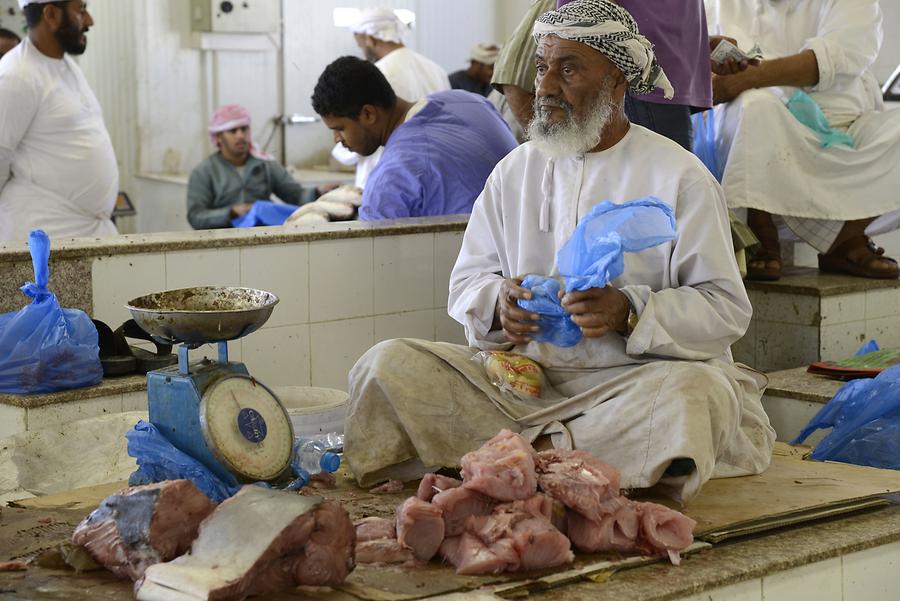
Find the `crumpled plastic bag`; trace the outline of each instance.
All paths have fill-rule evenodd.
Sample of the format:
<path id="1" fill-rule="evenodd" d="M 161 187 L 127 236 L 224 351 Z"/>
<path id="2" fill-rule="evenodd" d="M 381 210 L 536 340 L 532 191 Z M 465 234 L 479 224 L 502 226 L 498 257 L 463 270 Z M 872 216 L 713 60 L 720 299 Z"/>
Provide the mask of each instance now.
<path id="1" fill-rule="evenodd" d="M 139 468 L 129 476 L 129 486 L 136 486 L 169 480 L 187 479 L 192 481 L 197 487 L 213 501 L 220 502 L 232 496 L 239 490 L 240 486 L 236 479 L 225 483 L 201 463 L 177 448 L 151 423 L 140 420 L 133 429 L 126 433 L 128 454 L 136 459 Z"/>
<path id="2" fill-rule="evenodd" d="M 859 379 L 848 382 L 837 393 L 811 420 L 791 444 L 800 444 L 816 430 L 831 428 L 831 432 L 821 440 L 811 455 L 813 459 L 824 461 L 835 461 L 889 469 L 900 469 L 900 364 L 887 369 L 873 379 Z"/>
<path id="3" fill-rule="evenodd" d="M 481 363 L 492 383 L 501 390 L 523 398 L 540 398 L 545 386 L 545 378 L 541 366 L 533 360 L 520 354 L 501 351 L 481 351 L 471 358 L 472 360 Z"/>
<path id="4" fill-rule="evenodd" d="M 80 310 L 61 308 L 55 295 L 48 290 L 50 243 L 49 237 L 41 230 L 33 230 L 28 237 L 36 281 L 25 284 L 21 289 L 33 302 L 17 312 L 0 315 L 0 392 L 16 394 L 46 393 L 92 386 L 100 383 L 103 375 L 99 354 L 98 333 L 89 316 Z"/>
<path id="5" fill-rule="evenodd" d="M 823 149 L 834 145 L 841 144 L 851 147 L 855 147 L 855 140 L 848 134 L 831 127 L 823 111 L 813 98 L 801 90 L 797 90 L 787 102 L 787 108 L 798 121 L 815 132 L 819 137 Z"/>
<path id="6" fill-rule="evenodd" d="M 570 238 L 557 254 L 557 269 L 565 281 L 566 293 L 604 287 L 624 273 L 624 253 L 641 251 L 675 239 L 675 220 L 673 208 L 656 197 L 646 197 L 620 204 L 604 201 L 595 206 L 591 213 L 580 222 Z M 532 300 L 518 300 L 519 307 L 540 315 L 540 331 L 531 339 L 563 347 L 573 346 L 581 340 L 582 332 L 562 306 L 558 294 L 560 286 L 557 280 L 543 276 L 528 275 L 521 286 L 532 291 Z"/>
<path id="7" fill-rule="evenodd" d="M 722 173 L 718 163 L 716 151 L 716 132 L 714 116 L 714 109 L 696 113 L 692 116 L 693 136 L 693 152 L 704 164 L 713 176 L 721 183 Z"/>
<path id="8" fill-rule="evenodd" d="M 297 209 L 296 205 L 277 203 L 270 201 L 259 200 L 253 203 L 250 211 L 244 215 L 232 220 L 232 226 L 236 228 L 247 228 L 261 226 L 272 226 L 283 225 L 285 222 Z"/>

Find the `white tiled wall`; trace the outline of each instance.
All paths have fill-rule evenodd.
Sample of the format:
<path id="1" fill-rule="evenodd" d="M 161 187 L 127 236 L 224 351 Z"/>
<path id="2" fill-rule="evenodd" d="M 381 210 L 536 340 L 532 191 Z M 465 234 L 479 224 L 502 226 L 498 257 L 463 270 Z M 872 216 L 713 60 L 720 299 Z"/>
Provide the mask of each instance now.
<path id="1" fill-rule="evenodd" d="M 683 598 L 677 601 L 892 601 L 900 598 L 900 541 L 890 544 L 818 562 L 690 597 Z"/>
<path id="2" fill-rule="evenodd" d="M 0 440 L 23 432 L 57 426 L 61 427 L 72 421 L 110 414 L 134 411 L 147 411 L 146 391 L 119 394 L 72 402 L 27 409 L 0 404 Z"/>
<path id="3" fill-rule="evenodd" d="M 200 285 L 245 286 L 274 292 L 281 300 L 263 329 L 229 345 L 230 359 L 245 362 L 253 374 L 268 385 L 311 385 L 346 389 L 348 371 L 365 351 L 378 341 L 407 336 L 465 344 L 462 327 L 446 315 L 450 272 L 462 245 L 462 231 L 323 241 L 291 244 L 99 258 L 93 262 L 94 314 L 115 328 L 129 316 L 123 304 L 137 296 L 161 290 Z M 192 358 L 217 355 L 214 345 L 193 351 Z"/>

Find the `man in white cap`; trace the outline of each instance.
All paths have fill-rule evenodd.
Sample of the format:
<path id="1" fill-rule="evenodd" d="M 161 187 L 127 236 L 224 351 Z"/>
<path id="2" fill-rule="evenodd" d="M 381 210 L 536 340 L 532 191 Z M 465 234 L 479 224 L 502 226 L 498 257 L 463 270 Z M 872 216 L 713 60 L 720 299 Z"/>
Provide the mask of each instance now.
<path id="1" fill-rule="evenodd" d="M 461 89 L 487 97 L 492 90 L 491 83 L 495 63 L 498 57 L 500 49 L 496 44 L 479 43 L 472 49 L 468 68 L 452 73 L 449 77 L 452 89 Z"/>
<path id="2" fill-rule="evenodd" d="M 94 23 L 84 1 L 19 0 L 28 28 L 27 38 L 0 61 L 0 216 L 0 241 L 24 243 L 32 229 L 42 228 L 52 237 L 116 235 L 117 231 L 110 218 L 118 192 L 118 169 L 110 137 L 104 124 L 100 106 L 78 65 L 69 55 L 81 55 L 87 47 L 86 33 Z"/>
<path id="3" fill-rule="evenodd" d="M 459 465 L 461 455 L 508 427 L 538 444 L 583 449 L 620 469 L 623 488 L 645 488 L 660 484 L 663 491 L 685 502 L 710 478 L 759 473 L 769 465 L 775 435 L 760 403 L 765 377 L 735 365 L 728 348 L 745 334 L 752 311 L 734 256 L 723 194 L 715 179 L 696 157 L 671 140 L 628 121 L 623 108 L 626 89 L 642 95 L 659 86 L 670 97 L 674 91 L 629 12 L 609 0 L 577 0 L 539 17 L 533 28 L 537 40 L 535 117 L 529 128 L 531 141 L 516 148 L 495 167 L 475 205 L 450 282 L 448 313 L 465 326 L 469 346 L 406 339 L 379 343 L 364 355 L 349 374 L 350 407 L 345 429 L 345 458 L 362 485 L 386 478 L 413 479 L 430 468 Z M 516 303 L 531 296 L 519 279 L 528 274 L 558 277 L 557 253 L 577 226 L 604 199 L 617 204 L 652 195 L 672 208 L 676 222 L 676 238 L 652 249 L 627 255 L 623 274 L 605 287 L 569 292 L 560 303 L 584 335 L 580 342 L 567 348 L 533 340 L 541 329 L 537 316 Z M 541 364 L 547 384 L 538 398 L 512 395 L 495 386 L 482 363 L 471 360 L 479 350 L 512 350 Z"/>
<path id="4" fill-rule="evenodd" d="M 373 8 L 361 11 L 358 19 L 351 29 L 358 45 L 367 60 L 374 63 L 385 76 L 398 98 L 412 102 L 423 100 L 431 93 L 452 89 L 446 71 L 433 61 L 405 46 L 402 39 L 409 27 L 403 24 L 391 8 Z M 356 165 L 356 186 L 364 188 L 369 175 L 380 159 L 383 148 L 369 156 L 361 157 L 337 143 L 332 152 L 332 156 L 341 163 L 347 165 Z"/>

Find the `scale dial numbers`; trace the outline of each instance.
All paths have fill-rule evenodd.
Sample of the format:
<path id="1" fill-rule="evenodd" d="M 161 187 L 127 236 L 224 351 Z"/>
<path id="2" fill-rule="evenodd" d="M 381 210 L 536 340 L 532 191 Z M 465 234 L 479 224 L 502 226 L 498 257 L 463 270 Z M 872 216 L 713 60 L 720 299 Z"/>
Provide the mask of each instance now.
<path id="1" fill-rule="evenodd" d="M 265 481 L 274 479 L 287 469 L 291 461 L 293 445 L 293 431 L 290 419 L 282 404 L 267 387 L 247 376 L 233 375 L 217 381 L 208 388 L 201 401 L 200 410 L 201 429 L 207 445 L 211 451 L 229 470 L 250 481 Z"/>

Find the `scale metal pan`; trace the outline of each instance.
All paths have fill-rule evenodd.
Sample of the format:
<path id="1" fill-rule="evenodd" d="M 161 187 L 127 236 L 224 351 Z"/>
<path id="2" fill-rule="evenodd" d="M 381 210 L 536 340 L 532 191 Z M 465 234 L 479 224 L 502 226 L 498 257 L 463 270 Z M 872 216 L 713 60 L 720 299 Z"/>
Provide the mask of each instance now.
<path id="1" fill-rule="evenodd" d="M 256 331 L 267 321 L 279 299 L 272 293 L 255 289 L 234 287 L 194 287 L 154 293 L 131 300 L 126 305 L 136 323 L 148 333 L 169 343 L 205 344 L 235 340 Z"/>

